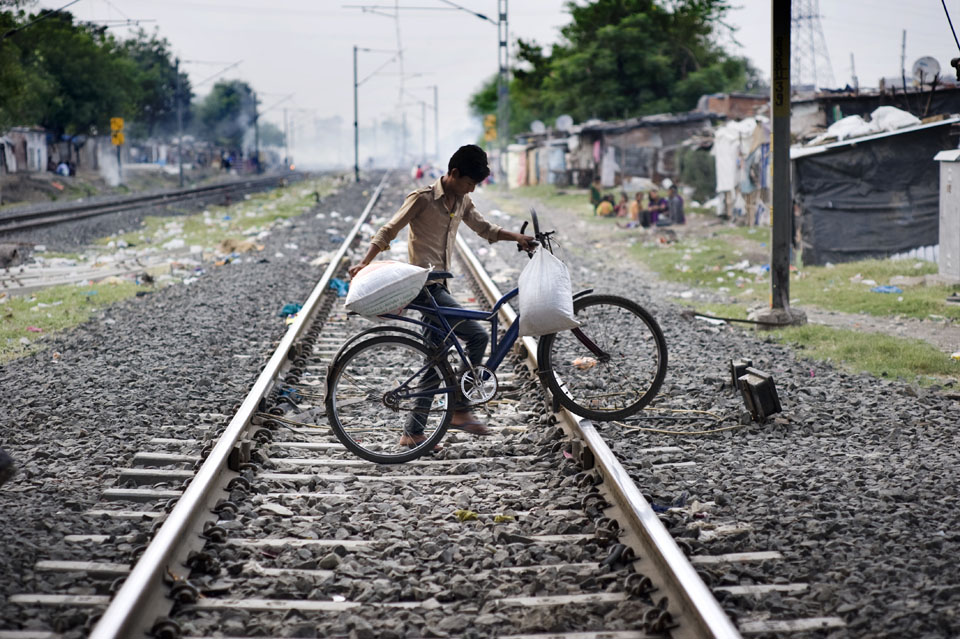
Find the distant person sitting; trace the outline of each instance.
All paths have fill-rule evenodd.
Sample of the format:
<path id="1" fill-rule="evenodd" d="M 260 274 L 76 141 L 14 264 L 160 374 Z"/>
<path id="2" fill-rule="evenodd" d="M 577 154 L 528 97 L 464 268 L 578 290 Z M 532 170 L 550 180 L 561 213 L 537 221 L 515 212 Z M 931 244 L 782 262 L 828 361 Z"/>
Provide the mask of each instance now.
<path id="1" fill-rule="evenodd" d="M 635 226 L 639 225 L 641 217 L 642 207 L 642 192 L 637 192 L 634 199 L 630 202 L 628 211 L 631 225 Z"/>
<path id="2" fill-rule="evenodd" d="M 629 204 L 627 196 L 625 192 L 621 192 L 620 201 L 615 208 L 615 212 L 617 217 L 626 217 L 629 212 Z"/>
<path id="3" fill-rule="evenodd" d="M 597 214 L 597 207 L 604 199 L 601 193 L 600 188 L 601 182 L 600 177 L 595 177 L 590 187 L 590 203 L 594 210 L 595 214 Z"/>
<path id="4" fill-rule="evenodd" d="M 671 222 L 675 224 L 685 224 L 684 202 L 683 198 L 679 193 L 676 185 L 671 185 L 668 190 L 668 215 Z"/>
<path id="5" fill-rule="evenodd" d="M 615 205 L 614 205 L 612 196 L 605 196 L 599 203 L 596 208 L 596 215 L 603 217 L 612 217 L 616 215 Z"/>
<path id="6" fill-rule="evenodd" d="M 648 195 L 648 207 L 643 213 L 641 221 L 641 225 L 645 228 L 652 226 L 656 226 L 661 214 L 665 214 L 669 208 L 666 198 L 661 197 L 656 189 L 651 189 Z"/>

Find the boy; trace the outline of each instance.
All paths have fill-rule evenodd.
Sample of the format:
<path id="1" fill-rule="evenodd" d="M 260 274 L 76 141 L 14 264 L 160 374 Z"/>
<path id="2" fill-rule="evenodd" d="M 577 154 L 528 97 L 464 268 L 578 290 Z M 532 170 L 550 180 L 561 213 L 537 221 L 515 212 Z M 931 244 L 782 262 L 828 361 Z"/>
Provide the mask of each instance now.
<path id="1" fill-rule="evenodd" d="M 461 146 L 449 160 L 448 171 L 431 185 L 417 189 L 408 195 L 397 213 L 376 233 L 366 254 L 360 263 L 348 269 L 352 278 L 382 251 L 386 250 L 402 228 L 410 224 L 408 247 L 408 263 L 435 270 L 450 270 L 450 254 L 461 221 L 482 237 L 492 243 L 498 241 L 516 241 L 525 251 L 534 249 L 534 238 L 504 229 L 487 221 L 480 215 L 468 194 L 490 174 L 486 153 L 476 145 Z M 458 324 L 453 332 L 465 342 L 471 365 L 480 365 L 489 339 L 485 328 L 478 321 L 466 321 Z M 440 306 L 461 307 L 449 293 L 445 281 L 431 281 L 412 303 L 429 305 L 427 288 Z M 466 409 L 459 409 L 454 412 L 450 427 L 478 435 L 488 435 L 492 432 Z M 399 445 L 415 447 L 426 439 L 422 418 L 413 412 Z M 423 321 L 440 327 L 439 319 L 430 314 L 424 314 Z M 431 341 L 432 333 L 425 330 L 425 337 Z"/>

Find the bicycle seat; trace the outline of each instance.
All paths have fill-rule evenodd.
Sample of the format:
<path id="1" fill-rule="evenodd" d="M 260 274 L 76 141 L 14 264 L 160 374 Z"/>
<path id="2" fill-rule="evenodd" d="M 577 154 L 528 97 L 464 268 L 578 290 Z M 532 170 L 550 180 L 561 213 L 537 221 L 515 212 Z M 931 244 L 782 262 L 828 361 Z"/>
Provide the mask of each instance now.
<path id="1" fill-rule="evenodd" d="M 435 280 L 451 279 L 455 276 L 450 272 L 444 271 L 432 271 L 428 274 L 427 279 L 428 281 Z"/>

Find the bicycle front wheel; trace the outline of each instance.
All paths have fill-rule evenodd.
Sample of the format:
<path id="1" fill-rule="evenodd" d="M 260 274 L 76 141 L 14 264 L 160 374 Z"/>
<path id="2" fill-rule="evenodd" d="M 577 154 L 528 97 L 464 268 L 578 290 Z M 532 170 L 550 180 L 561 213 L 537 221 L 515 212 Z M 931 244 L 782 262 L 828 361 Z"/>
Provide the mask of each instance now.
<path id="1" fill-rule="evenodd" d="M 328 420 L 335 435 L 346 448 L 363 459 L 382 464 L 404 463 L 433 450 L 444 435 L 453 413 L 456 388 L 452 373 L 444 357 L 435 357 L 434 351 L 418 340 L 396 335 L 383 335 L 363 341 L 351 347 L 334 362 L 329 373 L 325 403 Z"/>
<path id="2" fill-rule="evenodd" d="M 598 421 L 622 419 L 636 413 L 652 401 L 663 382 L 667 367 L 667 352 L 666 343 L 659 325 L 645 309 L 629 299 L 610 295 L 589 295 L 574 300 L 574 311 L 581 328 L 543 336 L 538 347 L 538 357 L 541 374 L 548 387 L 560 404 L 577 415 Z"/>

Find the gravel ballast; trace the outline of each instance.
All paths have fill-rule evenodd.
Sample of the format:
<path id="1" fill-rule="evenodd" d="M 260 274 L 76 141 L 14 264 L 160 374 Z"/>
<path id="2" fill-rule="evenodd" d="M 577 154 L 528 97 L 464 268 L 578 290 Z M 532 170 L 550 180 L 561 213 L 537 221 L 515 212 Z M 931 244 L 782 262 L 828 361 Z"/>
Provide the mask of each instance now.
<path id="1" fill-rule="evenodd" d="M 115 487 L 120 468 L 128 467 L 135 452 L 148 448 L 148 439 L 206 422 L 210 428 L 224 426 L 287 328 L 277 312 L 288 302 L 303 303 L 325 267 L 309 265 L 309 261 L 336 248 L 365 205 L 377 182 L 344 185 L 302 217 L 280 223 L 264 241 L 266 249 L 220 267 L 206 265 L 204 274 L 189 285 L 173 285 L 111 307 L 84 324 L 47 340 L 45 351 L 4 364 L 0 370 L 0 444 L 18 461 L 19 473 L 0 490 L 0 503 L 5 514 L 0 520 L 0 570 L 6 577 L 0 587 L 0 628 L 66 629 L 77 626 L 76 614 L 48 620 L 51 611 L 25 609 L 5 603 L 11 594 L 44 591 L 55 578 L 32 570 L 37 559 L 78 559 L 78 546 L 64 543 L 64 535 L 87 533 L 123 535 L 143 527 L 121 521 L 92 521 L 83 513 L 97 504 L 104 489 Z M 87 543 L 93 560 L 118 561 L 109 551 Z M 95 222 L 96 234 L 131 228 L 128 220 L 118 221 L 118 228 L 105 229 L 103 217 Z M 49 229 L 43 236 L 49 250 L 58 250 L 58 235 Z M 132 538 L 129 549 L 145 541 Z"/>
<path id="2" fill-rule="evenodd" d="M 627 425 L 693 431 L 743 425 L 720 433 L 686 437 L 628 430 L 613 424 L 600 426 L 644 493 L 658 506 L 678 506 L 662 515 L 667 526 L 697 554 L 778 550 L 784 560 L 710 568 L 706 574 L 714 586 L 756 583 L 808 583 L 805 593 L 719 597 L 739 621 L 839 615 L 848 627 L 805 636 L 858 637 L 952 637 L 960 633 L 960 582 L 953 564 L 960 548 L 960 511 L 956 508 L 960 451 L 955 433 L 958 402 L 951 390 L 917 388 L 907 383 L 849 374 L 806 359 L 749 331 L 680 318 L 680 308 L 662 297 L 668 290 L 619 257 L 630 235 L 598 247 L 591 226 L 560 211 L 541 210 L 543 227 L 559 229 L 575 289 L 588 287 L 633 298 L 654 313 L 666 335 L 671 366 L 656 406 L 713 412 L 720 420 L 696 413 L 675 421 L 654 410 Z M 2 507 L 0 569 L 7 576 L 0 588 L 0 628 L 63 629 L 82 636 L 83 615 L 28 609 L 6 603 L 10 594 L 56 590 L 58 577 L 33 572 L 36 559 L 77 559 L 78 546 L 64 543 L 64 535 L 91 532 L 130 536 L 129 550 L 141 542 L 143 525 L 117 521 L 91 523 L 85 515 L 149 439 L 189 424 L 223 425 L 286 328 L 276 314 L 283 304 L 303 301 L 323 270 L 307 261 L 336 247 L 327 228 L 346 231 L 352 220 L 328 214 L 358 215 L 375 184 L 345 185 L 309 213 L 274 231 L 257 258 L 210 269 L 192 285 L 169 287 L 110 308 L 91 321 L 48 341 L 46 350 L 0 367 L 0 442 L 19 462 L 20 474 L 0 489 Z M 774 376 L 784 412 L 759 425 L 743 418 L 743 403 L 727 383 L 729 360 L 744 357 Z M 487 244 L 465 228 L 462 233 L 499 272 L 495 279 L 504 291 L 511 288 L 526 260 L 511 243 Z M 377 208 L 381 217 L 396 209 L 403 194 L 392 189 Z M 681 455 L 639 453 L 640 448 L 680 446 Z M 490 214 L 491 220 L 517 230 L 521 222 Z M 694 467 L 657 467 L 664 462 L 694 460 Z M 489 201 L 478 195 L 481 211 L 489 211 Z"/>
<path id="3" fill-rule="evenodd" d="M 666 334 L 670 369 L 654 407 L 709 411 L 723 420 L 697 413 L 676 421 L 685 414 L 652 410 L 627 425 L 683 431 L 697 431 L 743 425 L 720 433 L 684 437 L 625 429 L 612 423 L 599 426 L 645 495 L 657 506 L 684 505 L 662 515 L 663 522 L 697 554 L 779 550 L 785 559 L 751 564 L 728 564 L 706 572 L 713 587 L 757 583 L 808 583 L 809 589 L 802 593 L 740 596 L 717 594 L 723 605 L 741 620 L 839 616 L 848 627 L 814 632 L 806 636 L 855 637 L 953 637 L 960 633 L 960 582 L 954 564 L 960 550 L 960 479 L 955 471 L 960 465 L 957 429 L 960 396 L 956 388 L 922 388 L 903 382 L 841 372 L 828 364 L 811 361 L 756 332 L 681 318 L 681 307 L 663 298 L 680 293 L 623 257 L 630 241 L 644 241 L 641 231 L 621 231 L 615 235 L 568 212 L 537 206 L 542 228 L 556 228 L 576 290 L 586 288 L 633 298 L 654 314 Z M 755 367 L 773 375 L 783 411 L 760 425 L 748 419 L 742 398 L 730 388 L 730 360 L 750 358 Z M 494 247 L 500 262 L 523 268 L 514 248 L 499 244 Z M 681 446 L 680 455 L 650 455 L 636 451 L 657 446 Z M 696 467 L 656 468 L 659 463 L 693 459 Z M 481 195 L 478 199 L 483 212 L 497 206 Z"/>

